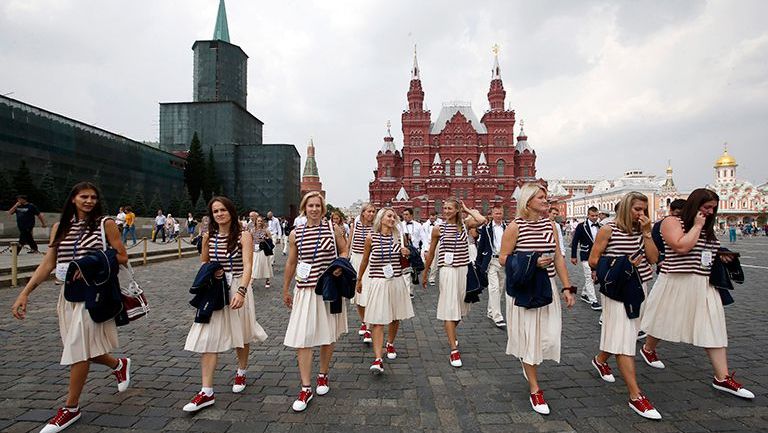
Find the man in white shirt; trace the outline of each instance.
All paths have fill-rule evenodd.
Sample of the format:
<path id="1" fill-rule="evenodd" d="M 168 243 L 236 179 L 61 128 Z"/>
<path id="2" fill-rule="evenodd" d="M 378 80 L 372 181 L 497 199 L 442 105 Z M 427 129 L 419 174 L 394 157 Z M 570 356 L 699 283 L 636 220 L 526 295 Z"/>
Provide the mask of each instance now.
<path id="1" fill-rule="evenodd" d="M 155 219 L 155 230 L 153 234 L 152 240 L 153 244 L 156 240 L 158 233 L 162 232 L 162 242 L 166 242 L 166 235 L 165 228 L 166 218 L 162 210 L 158 210 L 157 215 Z"/>
<path id="2" fill-rule="evenodd" d="M 124 208 L 121 206 L 117 215 L 115 221 L 121 234 L 125 225 L 126 221 L 126 213 L 124 212 Z"/>
<path id="3" fill-rule="evenodd" d="M 487 270 L 488 276 L 488 298 L 487 317 L 493 321 L 498 328 L 505 328 L 506 324 L 501 309 L 501 305 L 502 293 L 506 293 L 505 288 L 505 284 L 506 276 L 504 267 L 500 265 L 499 256 L 502 238 L 506 225 L 503 219 L 503 208 L 499 205 L 493 207 L 491 214 L 491 221 L 478 229 L 480 237 L 478 243 L 478 260 L 488 264 Z"/>
<path id="4" fill-rule="evenodd" d="M 593 280 L 594 272 L 588 264 L 588 260 L 597 235 L 602 225 L 598 221 L 598 209 L 593 206 L 588 209 L 588 218 L 574 230 L 571 245 L 571 263 L 576 265 L 580 260 L 585 281 L 584 289 L 582 291 L 581 300 L 589 304 L 593 310 L 599 311 L 603 308 L 598 301 Z"/>
<path id="5" fill-rule="evenodd" d="M 422 224 L 421 239 L 421 247 L 422 259 L 426 261 L 426 256 L 429 250 L 431 243 L 432 230 L 436 226 L 442 223 L 442 220 L 438 218 L 435 211 L 431 211 L 428 220 Z M 430 285 L 435 285 L 437 272 L 437 260 L 433 260 L 433 261 L 428 274 L 428 281 Z"/>
<path id="6" fill-rule="evenodd" d="M 422 231 L 421 224 L 413 219 L 413 211 L 410 207 L 402 211 L 402 220 L 400 224 L 400 230 L 404 237 L 406 244 L 410 241 L 414 247 L 419 248 L 421 243 L 421 233 Z M 404 274 L 403 277 L 409 290 L 411 298 L 413 298 L 412 287 L 412 275 L 408 274 Z"/>

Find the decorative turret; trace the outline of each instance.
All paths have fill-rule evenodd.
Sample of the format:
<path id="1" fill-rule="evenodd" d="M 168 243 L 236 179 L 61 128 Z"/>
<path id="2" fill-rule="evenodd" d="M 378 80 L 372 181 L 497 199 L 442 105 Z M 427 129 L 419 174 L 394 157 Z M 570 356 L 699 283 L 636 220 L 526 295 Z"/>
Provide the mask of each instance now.
<path id="1" fill-rule="evenodd" d="M 397 152 L 397 150 L 394 143 L 394 139 L 391 134 L 391 123 L 389 120 L 387 123 L 387 134 L 384 138 L 384 142 L 382 147 L 381 152 L 385 153 L 389 152 L 393 153 Z"/>
<path id="2" fill-rule="evenodd" d="M 671 161 L 668 161 L 668 166 L 666 169 L 666 178 L 664 183 L 662 186 L 662 191 L 672 191 L 677 189 L 674 183 L 673 176 L 673 169 L 671 165 Z"/>
<path id="3" fill-rule="evenodd" d="M 478 162 L 476 173 L 478 175 L 485 175 L 489 174 L 490 170 L 488 164 L 487 165 L 487 160 L 484 152 L 481 152 Z"/>
<path id="4" fill-rule="evenodd" d="M 430 171 L 430 175 L 435 176 L 439 176 L 443 174 L 444 170 L 442 161 L 438 151 L 437 153 L 436 151 L 432 164 Z"/>
<path id="5" fill-rule="evenodd" d="M 220 40 L 226 42 L 230 42 L 226 12 L 224 0 L 220 0 L 218 10 L 216 23 L 214 32 L 212 40 Z"/>
<path id="6" fill-rule="evenodd" d="M 419 112 L 423 111 L 424 92 L 423 92 L 420 79 L 420 72 L 418 64 L 416 46 L 414 46 L 414 52 L 413 67 L 411 73 L 410 87 L 407 95 L 409 111 L 414 112 Z"/>
<path id="7" fill-rule="evenodd" d="M 535 179 L 536 173 L 535 164 L 536 158 L 536 154 L 532 147 L 528 144 L 528 138 L 524 131 L 524 122 L 521 118 L 520 125 L 520 132 L 517 138 L 517 143 L 515 149 L 515 174 L 518 178 L 525 179 Z"/>
<path id="8" fill-rule="evenodd" d="M 322 188 L 322 183 L 321 183 L 315 158 L 315 149 L 312 138 L 310 140 L 307 147 L 307 155 L 301 183 L 301 192 L 302 196 L 309 191 L 320 191 L 325 197 L 325 192 Z"/>
<path id="9" fill-rule="evenodd" d="M 492 71 L 492 76 L 489 91 L 487 95 L 489 102 L 491 111 L 503 111 L 506 93 L 504 89 L 500 74 L 500 67 L 498 58 L 499 46 L 495 44 L 493 48 L 494 56 L 494 63 Z"/>
<path id="10" fill-rule="evenodd" d="M 715 171 L 715 183 L 725 183 L 734 182 L 736 179 L 735 170 L 738 165 L 736 162 L 735 158 L 728 154 L 727 143 L 723 143 L 724 149 L 723 153 L 714 165 Z"/>

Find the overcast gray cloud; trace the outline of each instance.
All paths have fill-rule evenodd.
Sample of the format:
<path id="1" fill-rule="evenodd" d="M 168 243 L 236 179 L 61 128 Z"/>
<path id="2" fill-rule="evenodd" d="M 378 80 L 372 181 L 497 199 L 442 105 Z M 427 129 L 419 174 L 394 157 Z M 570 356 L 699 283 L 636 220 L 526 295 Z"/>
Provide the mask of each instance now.
<path id="1" fill-rule="evenodd" d="M 331 201 L 343 205 L 365 196 L 388 120 L 392 121 L 396 143 L 401 146 L 400 115 L 405 107 L 413 45 L 417 42 L 426 103 L 435 118 L 443 101 L 470 100 L 479 117 L 486 108 L 493 44 L 501 45 L 500 63 L 508 101 L 526 123 L 526 131 L 538 155 L 539 174 L 544 177 L 615 177 L 625 170 L 637 168 L 661 174 L 668 159 L 672 159 L 678 184 L 688 189 L 712 180 L 712 165 L 726 140 L 740 164 L 739 176 L 760 183 L 767 181 L 763 155 L 768 131 L 768 29 L 763 22 L 768 10 L 764 1 L 539 1 L 535 2 L 397 1 L 298 1 L 266 2 L 227 0 L 231 40 L 249 55 L 248 109 L 265 123 L 265 142 L 294 142 L 303 157 L 307 140 L 314 137 L 320 174 Z M 159 102 L 192 100 L 192 42 L 211 38 L 218 0 L 3 0 L 0 7 L 0 92 L 42 107 L 141 140 L 157 141 Z"/>

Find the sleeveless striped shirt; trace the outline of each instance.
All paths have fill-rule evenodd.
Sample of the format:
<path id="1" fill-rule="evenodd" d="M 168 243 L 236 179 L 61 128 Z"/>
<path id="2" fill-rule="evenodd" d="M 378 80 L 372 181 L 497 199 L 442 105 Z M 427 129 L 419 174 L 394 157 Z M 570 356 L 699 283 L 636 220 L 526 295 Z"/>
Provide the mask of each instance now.
<path id="1" fill-rule="evenodd" d="M 619 228 L 615 221 L 608 222 L 608 225 L 612 231 L 611 237 L 605 250 L 604 255 L 609 257 L 630 256 L 638 250 L 643 248 L 643 236 L 641 232 L 629 234 Z M 653 272 L 643 253 L 642 259 L 637 269 L 642 281 L 646 282 L 651 280 L 653 276 Z"/>
<path id="2" fill-rule="evenodd" d="M 295 228 L 296 238 L 296 243 L 298 251 L 298 261 L 308 263 L 312 266 L 309 276 L 306 280 L 297 282 L 296 287 L 300 289 L 314 289 L 320 276 L 328 267 L 337 256 L 337 252 L 334 247 L 334 235 L 327 222 L 323 222 L 319 225 L 310 227 L 305 224 L 299 226 Z"/>
<path id="3" fill-rule="evenodd" d="M 85 220 L 73 221 L 72 225 L 66 235 L 59 244 L 57 248 L 57 263 L 68 263 L 72 261 L 80 259 L 89 254 L 98 251 L 103 250 L 101 223 L 103 217 L 96 221 L 96 228 L 90 233 Z"/>
<path id="4" fill-rule="evenodd" d="M 720 246 L 719 240 L 711 241 L 707 241 L 703 229 L 695 246 L 688 253 L 682 254 L 675 252 L 665 241 L 665 258 L 662 262 L 661 269 L 661 273 L 691 273 L 706 276 L 710 276 L 711 266 L 702 266 L 701 260 L 703 251 L 711 251 L 713 261 L 717 250 Z M 681 226 L 684 230 L 683 220 L 678 217 Z"/>
<path id="5" fill-rule="evenodd" d="M 556 247 L 555 237 L 552 226 L 552 222 L 547 218 L 543 218 L 536 221 L 531 221 L 521 218 L 517 218 L 513 221 L 518 225 L 519 230 L 518 237 L 515 248 L 515 252 L 534 252 L 550 254 L 554 254 Z M 548 276 L 551 278 L 556 276 L 554 262 L 547 267 Z"/>
<path id="6" fill-rule="evenodd" d="M 468 265 L 470 261 L 468 243 L 466 230 L 459 231 L 457 224 L 444 223 L 439 225 L 440 235 L 438 246 L 438 266 L 444 266 L 459 267 Z M 453 252 L 453 261 L 451 265 L 446 265 L 444 260 L 446 252 Z"/>
<path id="7" fill-rule="evenodd" d="M 266 230 L 262 229 L 252 229 L 254 230 L 250 230 L 253 237 L 254 243 L 257 247 L 259 243 L 267 239 Z"/>
<path id="8" fill-rule="evenodd" d="M 388 264 L 392 265 L 394 272 L 394 277 L 398 277 L 402 276 L 402 271 L 400 263 L 400 252 L 401 244 L 399 239 L 393 240 L 392 235 L 384 235 L 380 233 L 371 233 L 372 240 L 371 249 L 369 260 L 369 274 L 370 278 L 385 278 L 383 268 Z"/>
<path id="9" fill-rule="evenodd" d="M 215 261 L 221 263 L 225 272 L 231 272 L 234 276 L 239 277 L 243 275 L 243 263 L 242 248 L 239 237 L 238 244 L 235 250 L 231 252 L 227 252 L 227 236 L 217 232 L 210 235 L 208 242 L 209 252 L 208 256 L 210 261 Z"/>
<path id="10" fill-rule="evenodd" d="M 363 254 L 364 252 L 365 241 L 367 234 L 371 232 L 372 228 L 373 227 L 369 226 L 363 225 L 361 221 L 356 220 L 354 224 L 354 231 L 350 249 L 352 253 Z"/>

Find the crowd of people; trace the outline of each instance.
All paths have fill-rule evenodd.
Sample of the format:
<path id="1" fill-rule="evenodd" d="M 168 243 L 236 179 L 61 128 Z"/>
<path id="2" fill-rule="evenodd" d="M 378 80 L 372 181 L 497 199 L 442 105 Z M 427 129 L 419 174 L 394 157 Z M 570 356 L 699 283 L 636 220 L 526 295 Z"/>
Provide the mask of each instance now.
<path id="1" fill-rule="evenodd" d="M 262 280 L 270 287 L 278 244 L 286 256 L 281 299 L 290 311 L 283 342 L 297 354 L 299 390 L 291 409 L 303 412 L 314 397 L 328 394 L 331 389 L 331 363 L 336 342 L 348 331 L 347 305 L 354 305 L 361 325 L 357 333 L 373 352 L 369 371 L 378 377 L 387 373 L 386 363 L 397 361 L 396 339 L 401 322 L 414 317 L 413 287 L 438 285 L 436 319 L 444 323 L 446 360 L 456 369 L 464 366 L 459 350 L 459 329 L 482 290 L 488 291 L 486 315 L 495 327 L 507 331 L 506 354 L 518 360 L 527 383 L 529 404 L 537 414 L 551 413 L 539 380 L 544 360 L 560 362 L 563 310 L 572 308 L 579 298 L 600 314 L 601 338 L 587 349 L 597 353 L 589 362 L 600 380 L 615 382 L 609 361 L 613 355 L 628 390 L 627 407 L 646 419 L 661 419 L 661 414 L 642 391 L 634 368 L 638 341 L 642 360 L 656 370 L 666 367 L 659 354 L 660 342 L 691 344 L 704 349 L 712 365 L 714 389 L 750 399 L 755 396 L 735 380 L 728 367 L 726 322 L 723 306 L 731 301 L 709 281 L 713 267 L 732 265 L 737 255 L 722 248 L 714 232 L 719 199 L 713 191 L 698 188 L 685 200 L 672 202 L 670 215 L 655 223 L 649 219 L 648 198 L 637 191 L 626 194 L 609 217 L 590 207 L 586 219 L 564 231 L 542 185 L 530 183 L 520 187 L 515 218 L 505 221 L 503 206 L 493 206 L 486 216 L 459 200 L 447 199 L 421 223 L 411 211 L 365 204 L 357 218 L 346 220 L 340 212 L 327 213 L 326 201 L 320 192 L 309 192 L 301 199 L 300 215 L 292 222 L 253 211 L 240 219 L 231 200 L 221 196 L 210 199 L 206 214 L 199 222 L 190 214 L 187 218 L 187 234 L 198 240 L 202 262 L 191 291 L 196 311 L 183 349 L 200 354 L 201 388 L 182 409 L 192 413 L 215 403 L 214 376 L 219 354 L 234 350 L 238 359 L 231 392 L 242 393 L 247 385 L 250 346 L 268 339 L 257 319 L 258 301 L 253 293 L 254 284 Z M 63 283 L 57 307 L 63 350 L 60 364 L 70 366 L 69 388 L 65 404 L 41 431 L 47 433 L 62 431 L 81 417 L 79 400 L 91 363 L 103 364 L 114 373 L 119 393 L 131 385 L 131 358 L 111 356 L 118 346 L 116 320 L 96 314 L 99 307 L 88 303 L 90 292 L 78 293 L 82 262 L 101 251 L 112 250 L 115 262 L 123 264 L 129 259 L 124 245 L 127 235 L 135 234 L 135 217 L 128 206 L 114 219 L 105 216 L 97 186 L 84 181 L 72 188 L 58 223 L 53 226 L 45 257 L 12 306 L 13 317 L 25 319 L 30 295 L 53 271 Z M 179 222 L 158 210 L 153 239 L 178 236 Z M 567 266 L 567 256 L 585 278 L 581 293 L 571 282 Z M 313 387 L 314 353 L 318 349 L 319 361 Z"/>

